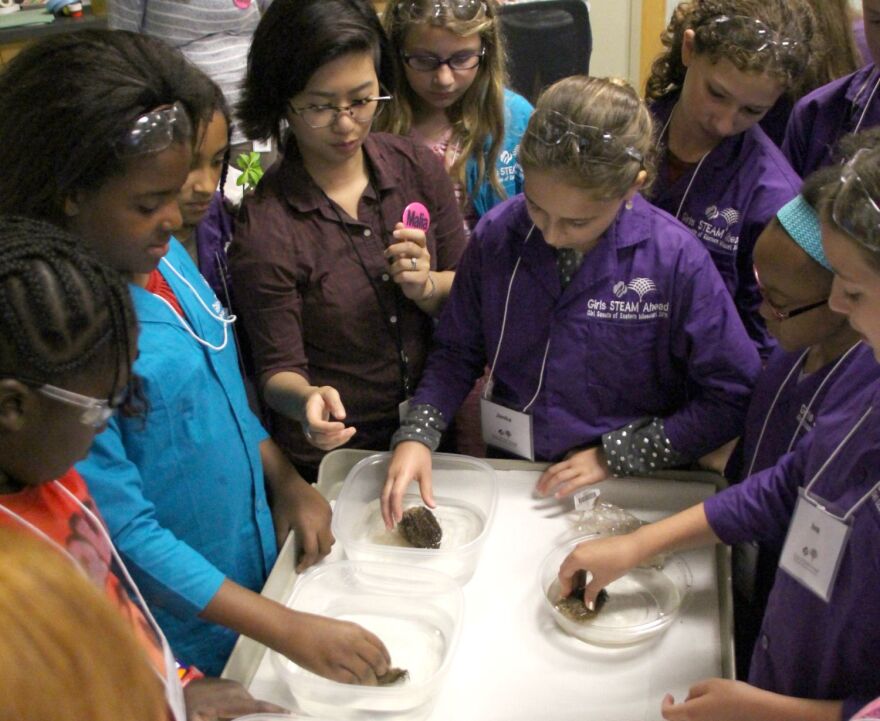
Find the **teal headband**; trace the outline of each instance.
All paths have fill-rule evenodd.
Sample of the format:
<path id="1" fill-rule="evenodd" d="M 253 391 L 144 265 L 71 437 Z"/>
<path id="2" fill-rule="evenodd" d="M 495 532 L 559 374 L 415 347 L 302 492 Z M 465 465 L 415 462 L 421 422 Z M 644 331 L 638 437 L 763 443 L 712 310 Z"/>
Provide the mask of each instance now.
<path id="1" fill-rule="evenodd" d="M 798 195 L 777 212 L 777 219 L 796 244 L 800 247 L 814 260 L 830 272 L 832 269 L 825 255 L 821 240 L 820 222 L 816 210 L 806 201 L 802 195 Z"/>

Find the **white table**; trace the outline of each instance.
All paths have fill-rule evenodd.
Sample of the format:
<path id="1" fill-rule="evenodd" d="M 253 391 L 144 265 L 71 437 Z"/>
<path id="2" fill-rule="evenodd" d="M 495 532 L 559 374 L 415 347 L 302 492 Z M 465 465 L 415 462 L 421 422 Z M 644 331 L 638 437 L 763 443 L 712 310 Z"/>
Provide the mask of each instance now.
<path id="1" fill-rule="evenodd" d="M 566 635 L 555 624 L 543 604 L 537 567 L 569 525 L 558 506 L 532 498 L 531 491 L 543 465 L 501 461 L 493 463 L 498 472 L 500 492 L 497 514 L 474 576 L 465 588 L 465 619 L 460 645 L 430 721 L 535 721 L 539 719 L 613 721 L 660 720 L 660 701 L 666 692 L 683 698 L 692 682 L 711 676 L 732 677 L 733 661 L 730 603 L 729 556 L 725 547 L 705 548 L 682 554 L 693 574 L 694 585 L 688 607 L 662 636 L 645 644 L 616 649 L 592 647 Z M 697 503 L 716 491 L 713 483 L 648 479 L 609 481 L 601 485 L 603 499 L 631 510 L 644 520 L 655 520 Z M 295 701 L 275 674 L 268 652 L 253 641 L 240 640 L 223 675 L 243 682 L 255 696 L 295 709 Z M 295 583 L 291 546 L 288 542 L 263 592 L 282 601 Z M 364 455 L 346 450 L 323 467 L 320 486 L 330 493 L 351 465 Z M 342 557 L 339 548 L 324 563 Z"/>

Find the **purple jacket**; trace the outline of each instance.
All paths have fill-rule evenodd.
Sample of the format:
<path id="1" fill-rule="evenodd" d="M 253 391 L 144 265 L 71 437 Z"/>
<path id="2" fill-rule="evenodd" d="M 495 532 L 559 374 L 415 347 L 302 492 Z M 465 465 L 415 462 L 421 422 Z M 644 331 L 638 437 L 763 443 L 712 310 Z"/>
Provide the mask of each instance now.
<path id="1" fill-rule="evenodd" d="M 687 173 L 670 186 L 665 152 L 650 198 L 654 204 L 679 218 L 706 246 L 732 297 L 748 332 L 763 357 L 767 357 L 775 344 L 758 312 L 762 300 L 753 273 L 753 248 L 758 236 L 775 213 L 799 192 L 801 183 L 781 152 L 757 125 L 740 135 L 725 139 L 708 154 L 696 175 Z M 659 128 L 664 126 L 677 98 L 673 96 L 652 105 L 652 111 Z"/>
<path id="2" fill-rule="evenodd" d="M 835 398 L 829 398 L 829 403 L 835 403 L 860 391 L 867 385 L 880 378 L 880 366 L 874 360 L 871 348 L 860 342 L 836 367 L 837 360 L 801 379 L 801 375 L 803 351 L 787 352 L 779 348 L 774 351 L 757 381 L 749 405 L 744 432 L 725 469 L 725 477 L 732 483 L 742 481 L 748 474 L 754 457 L 753 474 L 774 465 L 812 429 L 831 387 L 835 387 Z M 833 377 L 827 377 L 834 367 Z M 784 382 L 791 371 L 791 378 Z"/>
<path id="3" fill-rule="evenodd" d="M 880 494 L 876 493 L 854 514 L 852 531 L 834 586 L 831 603 L 826 603 L 784 571 L 778 570 L 752 660 L 749 683 L 782 694 L 813 699 L 844 700 L 844 719 L 850 718 L 860 707 L 880 694 L 880 502 Z M 782 546 L 797 499 L 799 486 L 806 486 L 870 405 L 876 409 L 821 475 L 813 490 L 838 516 L 846 512 L 880 479 L 880 383 L 876 382 L 842 402 L 824 405 L 813 431 L 775 466 L 763 471 L 705 501 L 705 510 L 711 527 L 723 542 L 730 544 L 754 540 L 776 547 Z M 836 384 L 853 382 L 845 375 L 832 386 L 827 399 L 837 398 Z"/>
<path id="4" fill-rule="evenodd" d="M 218 298 L 225 306 L 229 305 L 227 295 L 230 280 L 227 264 L 227 246 L 232 241 L 233 227 L 233 218 L 224 206 L 222 194 L 216 191 L 211 201 L 208 211 L 195 229 L 195 235 L 199 269 Z"/>
<path id="5" fill-rule="evenodd" d="M 782 146 L 782 150 L 795 170 L 804 177 L 821 167 L 830 164 L 832 150 L 841 137 L 858 129 L 864 130 L 880 124 L 880 89 L 874 94 L 869 107 L 868 101 L 880 78 L 880 72 L 876 66 L 871 64 L 851 74 L 833 81 L 811 92 L 796 103 L 791 115 Z"/>
<path id="6" fill-rule="evenodd" d="M 598 245 L 589 253 L 565 290 L 560 289 L 556 251 L 546 243 L 537 227 L 526 242 L 531 225 L 522 194 L 497 206 L 482 218 L 460 263 L 414 403 L 432 403 L 449 420 L 497 350 L 508 286 L 517 260 L 521 262 L 512 287 L 506 330 L 495 370 L 494 400 L 520 411 L 535 394 L 548 337 L 550 344 L 541 391 L 532 407 L 536 458 L 558 460 L 569 450 L 598 442 L 603 434 L 644 416 L 665 417 L 665 430 L 675 450 L 693 459 L 740 433 L 751 389 L 760 367 L 759 358 L 707 253 L 679 223 L 637 195 L 630 210 L 623 209 Z"/>

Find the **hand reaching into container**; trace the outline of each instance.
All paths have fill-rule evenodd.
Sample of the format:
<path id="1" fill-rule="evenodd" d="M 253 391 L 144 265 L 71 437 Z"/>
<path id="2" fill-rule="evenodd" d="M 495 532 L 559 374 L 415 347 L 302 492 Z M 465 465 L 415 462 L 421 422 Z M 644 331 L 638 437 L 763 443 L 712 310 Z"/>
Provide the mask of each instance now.
<path id="1" fill-rule="evenodd" d="M 433 495 L 431 473 L 431 451 L 423 444 L 417 441 L 403 441 L 396 446 L 389 466 L 388 473 L 381 497 L 381 509 L 386 528 L 390 530 L 401 520 L 403 513 L 403 497 L 411 481 L 415 480 L 419 485 L 422 499 L 429 508 L 437 508 Z"/>
<path id="2" fill-rule="evenodd" d="M 587 541 L 579 544 L 563 561 L 559 568 L 560 597 L 568 596 L 575 586 L 575 576 L 580 571 L 586 571 L 591 579 L 585 588 L 584 604 L 591 609 L 601 589 L 622 576 L 639 563 L 639 552 L 632 533 L 627 535 Z"/>

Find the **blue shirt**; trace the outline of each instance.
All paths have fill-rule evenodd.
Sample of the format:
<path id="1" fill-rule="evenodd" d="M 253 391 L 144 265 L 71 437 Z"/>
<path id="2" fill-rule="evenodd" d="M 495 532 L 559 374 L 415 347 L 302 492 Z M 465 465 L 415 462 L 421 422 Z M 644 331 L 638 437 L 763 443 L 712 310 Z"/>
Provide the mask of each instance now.
<path id="1" fill-rule="evenodd" d="M 88 458 L 76 466 L 87 483 L 117 545 L 178 658 L 214 675 L 219 674 L 237 636 L 233 631 L 197 619 L 226 577 L 258 593 L 277 555 L 274 528 L 266 497 L 259 445 L 267 436 L 247 404 L 231 329 L 225 349 L 215 352 L 196 342 L 164 301 L 139 286 L 130 286 L 140 326 L 139 353 L 133 372 L 141 377 L 149 406 L 145 419 L 113 417 L 106 431 L 98 435 Z M 223 343 L 223 326 L 199 303 L 200 298 L 215 315 L 225 312 L 181 244 L 172 238 L 170 252 L 159 268 L 184 310 L 186 321 L 197 335 L 216 346 Z M 193 288 L 169 269 L 170 263 Z"/>

